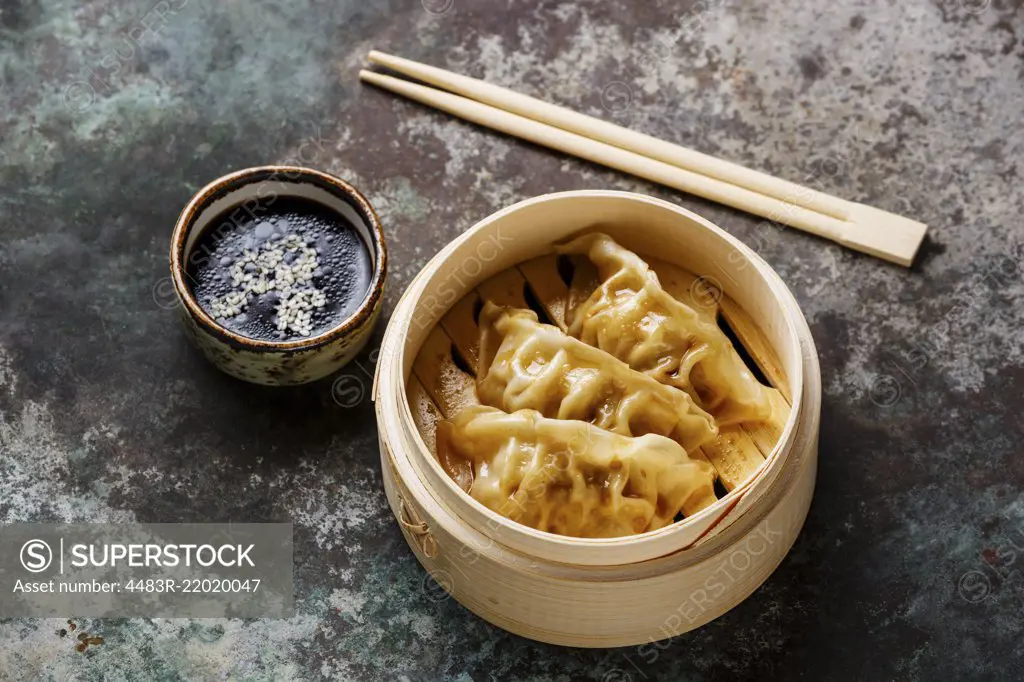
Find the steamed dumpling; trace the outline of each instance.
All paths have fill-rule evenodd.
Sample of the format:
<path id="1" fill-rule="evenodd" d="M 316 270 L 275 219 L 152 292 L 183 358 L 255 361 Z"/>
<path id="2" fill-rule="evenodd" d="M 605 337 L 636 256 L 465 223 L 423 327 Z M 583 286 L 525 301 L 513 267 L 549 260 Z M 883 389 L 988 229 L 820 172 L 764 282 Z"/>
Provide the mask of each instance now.
<path id="1" fill-rule="evenodd" d="M 437 435 L 438 455 L 443 464 L 467 466 L 472 472 L 468 493 L 488 508 L 508 518 L 539 530 L 577 537 L 618 537 L 657 529 L 672 523 L 679 513 L 691 514 L 715 502 L 713 469 L 706 461 L 694 460 L 675 441 L 653 434 L 633 438 L 609 432 L 582 421 L 547 419 L 536 411 L 522 410 L 511 414 L 486 406 L 472 406 L 438 425 Z"/>
<path id="2" fill-rule="evenodd" d="M 664 384 L 685 391 L 698 405 L 712 414 L 719 425 L 767 419 L 772 414 L 768 394 L 732 349 L 732 344 L 717 325 L 663 290 L 656 275 L 640 257 L 619 245 L 607 235 L 596 233 L 577 238 L 557 249 L 560 253 L 585 255 L 598 269 L 598 284 L 592 294 L 566 314 L 570 335 L 623 361 L 630 367 Z"/>
<path id="3" fill-rule="evenodd" d="M 482 403 L 510 412 L 525 409 L 537 410 L 546 417 L 584 421 L 625 436 L 653 433 L 671 438 L 691 452 L 714 439 L 718 433 L 711 416 L 695 405 L 689 395 L 631 369 L 621 361 L 566 334 L 556 327 L 540 323 L 535 312 L 526 309 L 502 308 L 487 302 L 480 316 L 481 335 L 477 393 Z"/>

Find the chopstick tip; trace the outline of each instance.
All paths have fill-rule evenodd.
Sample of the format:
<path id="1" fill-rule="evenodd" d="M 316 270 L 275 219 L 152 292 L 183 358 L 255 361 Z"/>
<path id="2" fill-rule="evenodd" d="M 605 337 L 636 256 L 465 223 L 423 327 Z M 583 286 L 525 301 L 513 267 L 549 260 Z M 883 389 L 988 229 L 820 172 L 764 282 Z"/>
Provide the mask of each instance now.
<path id="1" fill-rule="evenodd" d="M 367 60 L 372 63 L 385 65 L 393 61 L 393 57 L 386 53 L 373 49 L 367 55 Z"/>
<path id="2" fill-rule="evenodd" d="M 363 68 L 359 73 L 359 80 L 387 89 L 394 89 L 393 83 L 397 83 L 402 84 L 401 80 L 385 74 Z"/>

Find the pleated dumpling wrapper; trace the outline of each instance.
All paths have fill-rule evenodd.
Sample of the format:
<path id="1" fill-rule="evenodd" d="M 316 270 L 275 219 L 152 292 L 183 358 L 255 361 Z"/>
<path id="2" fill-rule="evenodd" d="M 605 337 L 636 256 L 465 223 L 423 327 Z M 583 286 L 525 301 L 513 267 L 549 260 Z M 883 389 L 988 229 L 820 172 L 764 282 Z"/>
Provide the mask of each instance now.
<path id="1" fill-rule="evenodd" d="M 488 302 L 480 314 L 480 345 L 477 392 L 482 403 L 510 412 L 526 409 L 538 410 L 544 417 L 584 421 L 625 436 L 639 436 L 651 433 L 672 438 L 690 452 L 715 439 L 717 429 L 711 416 L 698 407 L 687 394 L 631 369 L 622 361 L 567 335 L 555 326 L 540 323 L 532 310 L 500 307 Z"/>
<path id="2" fill-rule="evenodd" d="M 691 459 L 677 442 L 654 434 L 632 438 L 604 430 L 586 422 L 545 418 L 534 410 L 521 410 L 510 414 L 488 406 L 474 406 L 439 424 L 437 434 L 438 458 L 453 479 L 468 483 L 468 494 L 496 513 L 535 529 L 575 537 L 619 537 L 657 529 L 672 523 L 680 512 L 689 515 L 715 503 L 713 467 L 705 461 Z"/>
<path id="3" fill-rule="evenodd" d="M 597 286 L 587 298 L 566 313 L 566 321 L 570 335 L 619 359 L 635 370 L 688 393 L 699 406 L 711 413 L 719 426 L 748 421 L 759 421 L 771 417 L 771 404 L 765 387 L 757 381 L 733 349 L 731 341 L 711 319 L 671 296 L 661 286 L 657 276 L 643 259 L 602 233 L 592 233 L 577 238 L 556 248 L 559 253 L 585 255 L 597 268 Z"/>

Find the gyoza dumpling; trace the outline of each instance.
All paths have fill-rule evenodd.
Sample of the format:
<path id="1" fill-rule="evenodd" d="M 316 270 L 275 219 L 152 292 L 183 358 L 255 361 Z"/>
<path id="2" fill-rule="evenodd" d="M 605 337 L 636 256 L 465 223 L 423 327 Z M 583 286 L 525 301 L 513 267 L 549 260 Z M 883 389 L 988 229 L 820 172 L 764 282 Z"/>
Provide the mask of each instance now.
<path id="1" fill-rule="evenodd" d="M 468 463 L 473 473 L 468 493 L 487 507 L 508 518 L 539 530 L 577 537 L 617 537 L 656 529 L 672 523 L 680 511 L 689 515 L 715 502 L 712 466 L 705 461 L 691 459 L 675 441 L 653 434 L 632 438 L 612 433 L 580 421 L 546 419 L 537 411 L 525 410 L 509 414 L 487 406 L 472 406 L 438 425 L 437 444 L 440 461 L 451 464 Z"/>
<path id="2" fill-rule="evenodd" d="M 481 335 L 477 387 L 477 394 L 482 403 L 510 412 L 525 409 L 537 410 L 546 417 L 584 421 L 626 436 L 653 433 L 671 438 L 691 452 L 714 439 L 718 431 L 711 416 L 696 406 L 690 396 L 631 369 L 620 360 L 567 335 L 554 326 L 541 324 L 533 310 L 502 308 L 488 302 L 480 315 Z"/>
<path id="3" fill-rule="evenodd" d="M 663 290 L 656 275 L 640 257 L 619 245 L 607 235 L 597 233 L 582 236 L 556 249 L 560 253 L 586 255 L 598 269 L 598 286 L 589 297 L 565 315 L 570 335 L 606 352 L 659 382 L 685 391 L 703 408 L 713 415 L 719 425 L 767 419 L 772 414 L 768 394 L 732 349 L 732 344 L 718 326 Z"/>

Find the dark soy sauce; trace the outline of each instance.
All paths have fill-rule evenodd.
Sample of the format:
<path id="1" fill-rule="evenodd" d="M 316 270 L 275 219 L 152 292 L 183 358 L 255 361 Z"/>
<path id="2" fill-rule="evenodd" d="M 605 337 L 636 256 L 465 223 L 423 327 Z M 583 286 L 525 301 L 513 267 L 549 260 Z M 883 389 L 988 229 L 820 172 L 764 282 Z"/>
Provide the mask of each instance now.
<path id="1" fill-rule="evenodd" d="M 187 272 L 194 295 L 202 307 L 221 325 L 242 336 L 265 341 L 294 341 L 320 334 L 336 326 L 357 309 L 368 291 L 373 268 L 368 248 L 353 225 L 338 214 L 319 203 L 308 199 L 279 197 L 259 215 L 253 216 L 237 208 L 226 211 L 211 222 L 200 236 L 188 258 Z"/>

